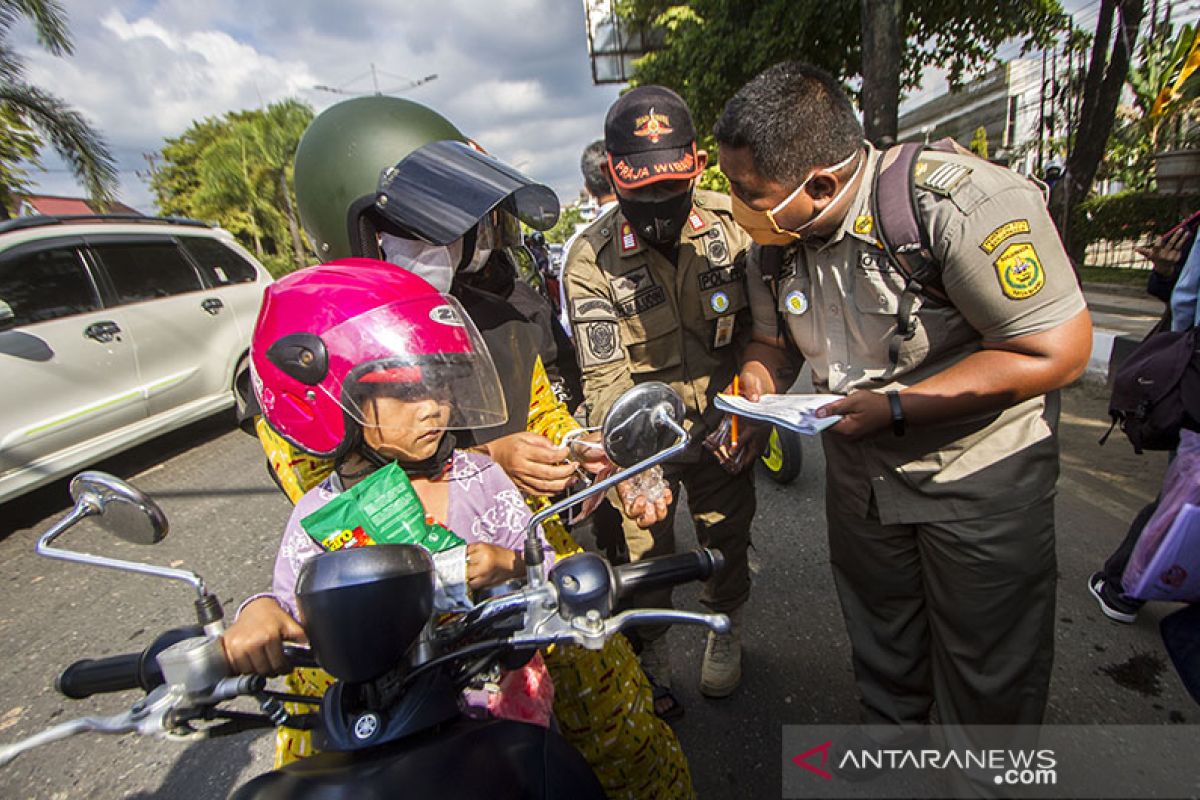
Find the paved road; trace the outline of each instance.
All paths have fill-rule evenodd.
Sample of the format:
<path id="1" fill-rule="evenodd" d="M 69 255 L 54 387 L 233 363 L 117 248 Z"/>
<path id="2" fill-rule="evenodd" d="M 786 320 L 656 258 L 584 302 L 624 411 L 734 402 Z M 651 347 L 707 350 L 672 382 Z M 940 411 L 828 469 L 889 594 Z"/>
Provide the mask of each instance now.
<path id="1" fill-rule="evenodd" d="M 847 643 L 833 591 L 824 536 L 820 448 L 808 445 L 802 478 L 789 487 L 760 483 L 760 511 L 755 523 L 755 588 L 748 615 L 745 684 L 731 699 L 706 701 L 696 691 L 703 634 L 693 630 L 675 630 L 677 684 L 688 713 L 676 726 L 690 759 L 701 798 L 780 797 L 781 726 L 788 724 L 853 722 L 855 698 Z M 1095 442 L 1107 426 L 1100 390 L 1081 385 L 1066 392 L 1063 431 L 1063 473 L 1058 504 L 1060 581 L 1056 658 L 1048 721 L 1062 723 L 1196 724 L 1200 716 L 1167 664 L 1155 626 L 1170 606 L 1150 606 L 1134 626 L 1121 626 L 1103 619 L 1084 587 L 1086 577 L 1122 537 L 1128 520 L 1156 492 L 1166 460 L 1159 454 L 1136 457 L 1119 434 L 1102 449 Z M 67 505 L 66 485 L 59 483 L 0 509 L 0 741 L 6 743 L 78 714 L 113 712 L 134 698 L 131 694 L 67 702 L 51 688 L 55 673 L 70 661 L 139 649 L 154 632 L 190 621 L 190 593 L 184 586 L 41 559 L 32 554 L 33 541 Z M 105 465 L 156 496 L 172 520 L 173 535 L 153 549 L 117 544 L 85 523 L 69 539 L 79 548 L 195 569 L 207 577 L 228 608 L 265 584 L 288 505 L 265 477 L 257 444 L 222 420 L 210 420 Z M 86 736 L 27 754 L 0 774 L 1 795 L 16 798 L 217 798 L 270 765 L 271 736 L 246 734 L 219 742 L 180 743 Z M 679 592 L 681 605 L 697 607 L 695 587 Z M 694 536 L 681 526 L 680 543 L 694 542 Z"/>

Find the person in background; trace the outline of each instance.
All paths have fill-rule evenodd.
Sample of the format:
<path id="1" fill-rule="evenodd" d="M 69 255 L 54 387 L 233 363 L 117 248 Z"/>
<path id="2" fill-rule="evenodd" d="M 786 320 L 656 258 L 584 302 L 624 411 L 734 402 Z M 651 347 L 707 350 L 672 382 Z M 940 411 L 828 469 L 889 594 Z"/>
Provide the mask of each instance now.
<path id="1" fill-rule="evenodd" d="M 569 259 L 570 251 L 584 231 L 588 230 L 617 205 L 617 197 L 613 188 L 603 139 L 591 142 L 584 150 L 581 156 L 580 166 L 584 181 L 584 189 L 597 205 L 596 217 L 586 228 L 578 231 L 566 240 L 563 249 L 562 272 Z M 570 336 L 571 331 L 569 315 L 566 305 L 565 285 L 559 281 L 559 311 L 561 324 Z"/>

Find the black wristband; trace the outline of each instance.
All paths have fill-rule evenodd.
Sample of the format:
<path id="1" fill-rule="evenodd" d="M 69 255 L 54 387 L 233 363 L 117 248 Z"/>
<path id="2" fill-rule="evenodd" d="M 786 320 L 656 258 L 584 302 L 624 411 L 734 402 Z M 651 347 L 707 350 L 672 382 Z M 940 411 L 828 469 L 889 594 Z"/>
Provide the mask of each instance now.
<path id="1" fill-rule="evenodd" d="M 900 437 L 904 435 L 906 430 L 906 425 L 905 418 L 898 391 L 894 390 L 889 390 L 885 393 L 888 399 L 891 411 L 892 429 L 894 435 Z"/>

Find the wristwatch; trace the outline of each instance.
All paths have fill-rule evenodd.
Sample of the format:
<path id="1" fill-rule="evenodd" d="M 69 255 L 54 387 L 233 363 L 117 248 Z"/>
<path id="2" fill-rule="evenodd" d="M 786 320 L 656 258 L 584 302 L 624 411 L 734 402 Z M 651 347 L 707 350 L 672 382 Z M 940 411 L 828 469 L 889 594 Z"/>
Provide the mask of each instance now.
<path id="1" fill-rule="evenodd" d="M 888 399 L 891 411 L 892 431 L 895 436 L 900 437 L 905 434 L 906 426 L 905 418 L 898 391 L 894 390 L 889 390 L 885 392 Z"/>

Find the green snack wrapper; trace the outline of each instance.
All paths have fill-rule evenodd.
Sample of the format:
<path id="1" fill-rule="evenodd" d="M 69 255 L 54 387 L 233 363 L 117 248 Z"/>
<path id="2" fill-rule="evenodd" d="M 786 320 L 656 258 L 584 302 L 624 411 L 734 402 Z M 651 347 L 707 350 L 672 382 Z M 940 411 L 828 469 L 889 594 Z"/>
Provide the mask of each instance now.
<path id="1" fill-rule="evenodd" d="M 434 553 L 462 545 L 464 541 L 443 526 L 426 522 L 426 514 L 422 504 L 405 473 L 395 462 L 378 470 L 313 513 L 301 520 L 301 525 L 307 534 L 326 550 L 333 550 L 377 544 L 419 544 Z"/>

